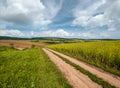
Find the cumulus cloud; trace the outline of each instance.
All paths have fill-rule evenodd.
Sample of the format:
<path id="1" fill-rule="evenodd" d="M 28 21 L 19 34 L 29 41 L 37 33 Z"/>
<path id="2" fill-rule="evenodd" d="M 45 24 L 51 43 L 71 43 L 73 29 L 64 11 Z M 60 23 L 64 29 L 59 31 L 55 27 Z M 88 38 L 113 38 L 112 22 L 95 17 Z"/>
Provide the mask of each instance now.
<path id="1" fill-rule="evenodd" d="M 47 31 L 43 30 L 45 31 L 37 31 L 39 32 L 34 31 L 24 32 L 17 30 L 13 29 L 15 30 L 10 29 L 12 30 L 6 30 L 8 29 L 4 30 L 0 30 L 1 33 L 0 36 L 12 36 L 23 37 L 68 37 L 72 36 L 72 33 L 70 33 L 62 29 L 58 29 L 54 31 L 54 30 Z M 19 36 L 17 36 L 17 35 L 18 35 Z"/>
<path id="2" fill-rule="evenodd" d="M 55 37 L 64 37 L 71 36 L 69 35 L 71 34 L 66 31 L 62 29 L 59 29 L 55 31 L 47 31 L 42 34 L 44 34 L 48 36 Z"/>
<path id="3" fill-rule="evenodd" d="M 58 4 L 60 6 L 57 6 L 56 2 L 55 4 L 55 0 L 49 0 L 52 2 L 48 4 L 47 5 L 48 1 L 45 2 L 43 6 L 43 2 L 40 0 L 1 0 L 0 3 L 3 3 L 1 4 L 0 5 L 0 19 L 4 21 L 14 23 L 12 24 L 25 25 L 23 26 L 28 25 L 46 25 L 52 22 L 52 18 L 54 18 L 54 17 L 60 9 L 60 8 L 62 4 L 60 1 L 60 5 Z"/>
<path id="4" fill-rule="evenodd" d="M 88 26 L 94 26 L 92 25 L 97 26 L 98 26 L 104 18 L 105 17 L 101 14 L 97 14 L 97 12 L 96 12 L 99 7 L 103 4 L 106 3 L 102 0 L 101 0 L 97 2 L 92 3 L 89 5 L 83 8 L 84 4 L 87 4 L 85 3 L 89 2 L 89 0 L 85 0 L 87 1 L 83 4 L 83 6 L 80 5 L 76 7 L 73 11 L 74 11 L 75 20 L 73 21 L 73 25 L 76 25 L 85 26 L 83 27 Z"/>
<path id="5" fill-rule="evenodd" d="M 7 30 L 9 29 L 4 30 L 0 29 L 0 36 L 10 36 L 19 37 L 23 37 L 24 35 L 22 32 L 16 29 Z"/>
<path id="6" fill-rule="evenodd" d="M 64 30 L 64 29 L 50 30 L 45 30 L 39 31 L 41 30 L 37 31 L 36 30 L 26 31 L 21 31 L 17 29 L 13 29 L 9 28 L 9 30 L 6 25 L 0 24 L 0 36 L 8 36 L 21 37 L 47 37 L 45 36 L 52 37 L 65 37 L 72 36 L 72 33 L 70 33 Z"/>
<path id="7" fill-rule="evenodd" d="M 101 39 L 106 38 L 110 38 L 111 36 L 111 34 L 106 31 L 106 32 L 97 33 L 93 33 L 89 31 L 85 32 L 73 33 L 72 37 L 76 36 L 76 38 L 90 39 L 100 39 L 103 38 Z"/>
<path id="8" fill-rule="evenodd" d="M 108 20 L 108 25 L 110 29 L 119 30 L 120 30 L 120 0 L 115 0 L 113 3 L 113 0 L 107 0 L 105 6 L 107 3 L 108 8 L 106 9 L 104 14 L 105 16 L 109 21 Z M 104 5 L 103 6 L 104 8 Z"/>
<path id="9" fill-rule="evenodd" d="M 31 31 L 29 34 L 29 36 L 33 36 L 36 37 L 38 36 L 47 37 L 45 36 L 50 37 L 66 37 L 70 36 L 70 33 L 62 29 L 58 29 L 56 30 L 51 30 L 47 31 L 37 32 Z"/>
<path id="10" fill-rule="evenodd" d="M 78 36 L 86 38 L 95 38 L 96 36 L 95 35 L 88 32 L 83 32 L 85 33 L 78 33 Z"/>
<path id="11" fill-rule="evenodd" d="M 43 17 L 43 14 L 41 14 L 44 9 L 45 8 L 39 0 L 31 1 L 33 0 L 7 0 L 5 3 L 8 5 L 2 4 L 4 5 L 0 7 L 0 13 L 1 11 L 0 15 L 0 19 L 4 20 L 5 21 L 15 23 L 13 24 L 25 25 L 36 21 L 37 17 L 41 22 L 41 18 Z M 37 14 L 39 15 L 36 15 Z"/>
<path id="12" fill-rule="evenodd" d="M 22 37 L 24 36 L 24 33 L 17 29 L 7 29 L 5 24 L 4 26 L 3 24 L 1 25 L 0 23 L 0 36 L 9 36 Z"/>
<path id="13" fill-rule="evenodd" d="M 75 18 L 73 22 L 73 25 L 79 25 L 85 27 L 89 27 L 87 28 L 92 27 L 92 28 L 95 27 L 101 27 L 106 25 L 108 26 L 108 30 L 112 31 L 119 30 L 120 28 L 120 8 L 119 10 L 120 6 L 120 0 L 98 0 L 97 2 L 93 2 L 93 3 L 87 6 L 85 7 L 87 8 L 84 8 L 81 6 L 78 7 L 78 5 L 74 11 L 74 16 Z M 88 1 L 90 0 L 85 0 Z"/>

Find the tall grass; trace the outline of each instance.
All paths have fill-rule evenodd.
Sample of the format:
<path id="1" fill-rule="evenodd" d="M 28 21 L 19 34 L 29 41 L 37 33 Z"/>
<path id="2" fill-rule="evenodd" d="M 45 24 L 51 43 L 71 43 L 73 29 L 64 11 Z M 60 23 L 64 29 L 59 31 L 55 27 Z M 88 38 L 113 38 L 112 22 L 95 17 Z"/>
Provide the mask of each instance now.
<path id="1" fill-rule="evenodd" d="M 65 79 L 56 67 L 49 59 L 43 51 L 39 48 L 34 48 L 22 51 L 15 50 L 11 48 L 5 47 L 0 47 L 0 88 L 69 88 L 67 87 L 72 88 L 67 82 Z"/>
<path id="2" fill-rule="evenodd" d="M 93 42 L 85 42 L 77 43 L 65 44 L 61 44 L 49 46 L 47 47 L 53 49 L 68 55 L 71 56 L 75 57 L 76 58 L 79 60 L 81 60 L 94 65 L 99 67 L 105 70 L 113 73 L 120 76 L 120 41 L 97 41 Z"/>

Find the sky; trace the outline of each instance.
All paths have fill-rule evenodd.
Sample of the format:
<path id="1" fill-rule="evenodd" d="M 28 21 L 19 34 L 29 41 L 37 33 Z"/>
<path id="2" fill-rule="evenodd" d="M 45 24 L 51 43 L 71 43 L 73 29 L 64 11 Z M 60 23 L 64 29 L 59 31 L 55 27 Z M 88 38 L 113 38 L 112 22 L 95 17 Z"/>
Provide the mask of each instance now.
<path id="1" fill-rule="evenodd" d="M 103 38 L 101 39 L 109 38 L 116 39 L 120 39 L 120 0 L 0 0 L 0 36 L 22 37 L 29 37 L 27 38 L 36 37 L 55 37 L 74 38 L 93 39 L 98 39 Z"/>

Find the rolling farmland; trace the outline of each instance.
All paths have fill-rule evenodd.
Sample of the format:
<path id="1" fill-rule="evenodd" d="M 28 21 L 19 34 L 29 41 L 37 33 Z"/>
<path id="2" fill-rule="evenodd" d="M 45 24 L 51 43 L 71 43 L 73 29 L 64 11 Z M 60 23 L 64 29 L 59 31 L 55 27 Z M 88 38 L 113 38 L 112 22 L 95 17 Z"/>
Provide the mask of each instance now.
<path id="1" fill-rule="evenodd" d="M 70 56 L 77 58 L 79 60 L 81 60 L 90 64 L 92 64 L 105 70 L 111 72 L 120 76 L 120 41 L 97 41 L 93 42 L 83 42 L 79 43 L 63 44 L 58 44 L 50 46 L 47 47 L 63 53 Z"/>
<path id="2" fill-rule="evenodd" d="M 34 88 L 49 88 L 47 87 L 54 88 L 97 88 L 95 87 L 102 88 L 113 88 L 120 87 L 119 83 L 120 81 L 120 70 L 119 66 L 120 62 L 119 63 L 120 55 L 119 57 L 120 51 L 120 41 L 92 41 L 88 42 L 84 41 L 79 41 L 78 43 L 74 43 L 52 44 L 47 44 L 39 42 L 33 42 L 22 40 L 1 40 L 0 43 L 0 87 L 2 88 L 6 88 L 10 87 L 11 88 L 15 87 Z M 116 75 L 114 75 L 110 73 L 114 73 Z M 51 48 L 49 49 L 46 48 Z M 98 68 L 103 68 L 101 69 Z"/>

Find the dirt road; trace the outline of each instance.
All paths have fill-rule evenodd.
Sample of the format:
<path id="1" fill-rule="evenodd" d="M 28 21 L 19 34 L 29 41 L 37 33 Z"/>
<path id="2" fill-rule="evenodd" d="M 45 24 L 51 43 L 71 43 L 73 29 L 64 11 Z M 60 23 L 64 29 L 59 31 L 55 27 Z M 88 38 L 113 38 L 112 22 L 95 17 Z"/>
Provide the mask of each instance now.
<path id="1" fill-rule="evenodd" d="M 85 63 L 81 61 L 79 61 L 76 59 L 63 54 L 50 49 L 48 49 L 48 50 L 57 54 L 61 56 L 62 57 L 66 58 L 68 60 L 76 64 L 77 65 L 78 65 L 88 71 L 100 78 L 101 78 L 106 81 L 112 85 L 113 85 L 118 88 L 120 88 L 120 77 L 117 76 L 104 71 L 98 68 L 91 65 Z"/>
<path id="2" fill-rule="evenodd" d="M 46 49 L 43 49 L 44 51 L 49 57 L 56 65 L 60 71 L 64 74 L 66 78 L 69 82 L 74 88 L 102 88 L 102 87 L 94 82 L 87 76 L 83 74 L 78 71 L 73 67 L 70 65 L 66 63 L 60 58 L 51 52 Z"/>

